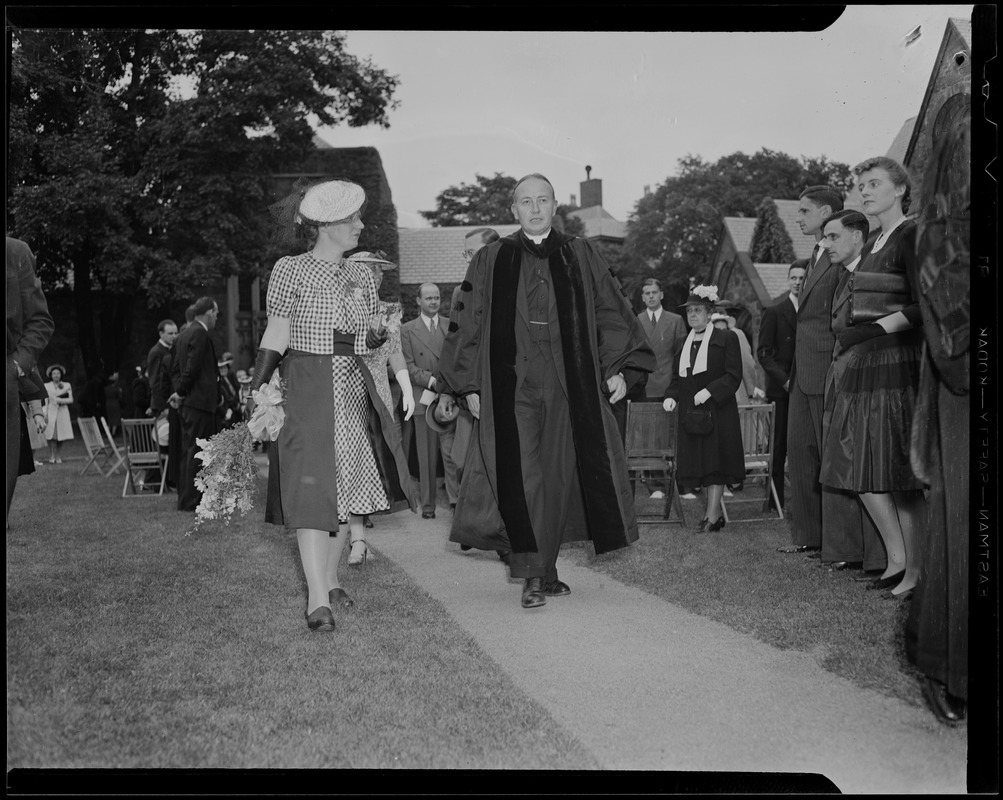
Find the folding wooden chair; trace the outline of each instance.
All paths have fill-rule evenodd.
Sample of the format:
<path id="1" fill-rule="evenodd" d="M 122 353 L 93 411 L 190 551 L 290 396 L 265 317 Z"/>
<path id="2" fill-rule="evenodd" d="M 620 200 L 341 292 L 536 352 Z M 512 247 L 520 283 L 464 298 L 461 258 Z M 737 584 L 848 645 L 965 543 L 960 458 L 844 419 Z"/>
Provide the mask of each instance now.
<path id="1" fill-rule="evenodd" d="M 115 462 L 108 472 L 109 476 L 125 466 L 125 454 L 119 450 L 106 419 L 101 416 L 101 423 L 114 458 L 116 459 Z"/>
<path id="2" fill-rule="evenodd" d="M 763 479 L 764 497 L 731 497 L 727 502 L 733 504 L 740 503 L 761 502 L 763 512 L 768 510 L 771 496 L 780 520 L 784 517 L 772 476 L 773 464 L 775 403 L 756 403 L 738 406 L 746 472 L 745 478 L 747 483 Z M 774 519 L 773 515 L 750 518 L 743 517 L 742 521 L 759 521 L 767 519 Z M 726 502 L 722 497 L 722 510 L 725 520 L 730 522 Z"/>
<path id="3" fill-rule="evenodd" d="M 155 432 L 155 418 L 122 419 L 123 436 L 125 441 L 125 457 L 126 473 L 122 496 L 126 497 L 131 490 L 132 495 L 151 494 L 157 483 L 147 484 L 145 479 L 150 470 L 160 470 L 159 490 L 158 494 L 163 495 L 166 478 L 166 457 L 161 454 Z"/>
<path id="4" fill-rule="evenodd" d="M 638 523 L 659 523 L 669 519 L 673 500 L 679 516 L 678 523 L 685 525 L 683 508 L 676 486 L 675 474 L 676 468 L 676 436 L 678 416 L 676 412 L 666 412 L 660 402 L 627 402 L 625 447 L 628 475 L 633 483 L 645 472 L 661 475 L 664 485 L 665 500 L 662 515 L 637 515 Z"/>
<path id="5" fill-rule="evenodd" d="M 110 463 L 115 453 L 113 446 L 106 443 L 102 435 L 96 419 L 92 417 L 79 417 L 77 421 L 89 458 L 79 475 L 83 475 L 93 467 L 105 478 L 112 474 Z"/>

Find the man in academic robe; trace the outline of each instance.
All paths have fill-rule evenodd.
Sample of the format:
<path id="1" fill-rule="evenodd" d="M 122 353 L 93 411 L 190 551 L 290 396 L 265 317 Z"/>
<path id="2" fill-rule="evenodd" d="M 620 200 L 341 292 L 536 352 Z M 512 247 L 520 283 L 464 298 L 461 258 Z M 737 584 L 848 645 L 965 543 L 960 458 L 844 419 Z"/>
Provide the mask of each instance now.
<path id="1" fill-rule="evenodd" d="M 773 459 L 772 477 L 780 507 L 785 506 L 785 462 L 787 457 L 788 413 L 789 405 L 790 377 L 795 351 L 798 299 L 808 260 L 802 259 L 792 263 L 788 272 L 789 292 L 764 309 L 760 329 L 757 355 L 766 375 L 766 398 L 775 404 Z M 775 505 L 772 495 L 767 504 L 770 509 Z"/>
<path id="2" fill-rule="evenodd" d="M 39 357 L 48 344 L 55 327 L 40 282 L 35 272 L 36 260 L 29 246 L 25 242 L 6 236 L 6 318 L 7 332 L 6 389 L 7 394 L 6 419 L 7 472 L 6 477 L 6 507 L 8 516 L 18 474 L 21 447 L 20 392 L 24 392 L 27 398 L 35 399 L 43 389 L 36 367 Z"/>
<path id="3" fill-rule="evenodd" d="M 638 532 L 622 441 L 610 404 L 622 401 L 631 385 L 655 368 L 655 358 L 646 336 L 607 263 L 589 242 L 551 229 L 556 206 L 553 186 L 543 175 L 535 174 L 522 178 L 514 189 L 512 211 L 522 230 L 480 249 L 470 264 L 439 360 L 440 373 L 454 394 L 461 396 L 479 423 L 476 441 L 471 441 L 450 539 L 484 549 L 511 546 L 511 576 L 524 579 L 521 602 L 524 608 L 540 608 L 550 597 L 570 594 L 570 587 L 558 578 L 556 563 L 561 541 L 591 539 L 598 554 L 626 546 L 637 539 Z"/>

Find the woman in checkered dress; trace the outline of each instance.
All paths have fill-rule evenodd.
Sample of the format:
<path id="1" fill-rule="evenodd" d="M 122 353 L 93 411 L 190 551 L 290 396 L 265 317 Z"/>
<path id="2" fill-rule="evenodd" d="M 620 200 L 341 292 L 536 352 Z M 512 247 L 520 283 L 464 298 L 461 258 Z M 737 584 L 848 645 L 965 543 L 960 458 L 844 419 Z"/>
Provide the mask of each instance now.
<path id="1" fill-rule="evenodd" d="M 417 506 L 417 492 L 403 456 L 399 430 L 378 395 L 373 378 L 362 358 L 385 341 L 372 327 L 377 310 L 377 293 L 372 266 L 361 260 L 346 259 L 343 254 L 356 248 L 364 226 L 360 218 L 366 195 L 357 184 L 341 180 L 319 183 L 306 190 L 296 208 L 296 222 L 313 241 L 310 251 L 278 260 L 269 279 L 267 299 L 268 323 L 260 345 L 251 386 L 255 390 L 268 380 L 281 359 L 281 376 L 286 385 L 285 422 L 275 443 L 269 449 L 269 481 L 266 520 L 296 531 L 300 555 L 308 587 L 307 624 L 312 631 L 332 631 L 335 626 L 332 607 L 354 604 L 340 584 L 338 568 L 350 528 L 361 530 L 365 514 Z M 406 415 L 413 413 L 414 401 L 406 369 L 395 375 L 404 393 Z"/>

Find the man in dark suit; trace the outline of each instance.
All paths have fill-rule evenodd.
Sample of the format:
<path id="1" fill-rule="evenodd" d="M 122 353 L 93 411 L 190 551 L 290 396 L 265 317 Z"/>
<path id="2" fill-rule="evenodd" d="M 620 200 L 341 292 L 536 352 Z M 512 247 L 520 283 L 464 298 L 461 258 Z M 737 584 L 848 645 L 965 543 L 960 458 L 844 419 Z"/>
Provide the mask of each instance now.
<path id="1" fill-rule="evenodd" d="M 136 409 L 141 412 L 145 412 L 146 416 L 158 416 L 168 408 L 167 400 L 173 391 L 169 380 L 161 381 L 164 375 L 169 376 L 173 345 L 178 336 L 178 327 L 171 319 L 164 319 L 158 325 L 158 340 L 149 351 L 146 362 L 146 371 L 150 386 L 150 407 L 143 409 Z"/>
<path id="2" fill-rule="evenodd" d="M 199 451 L 198 438 L 208 439 L 217 432 L 216 414 L 219 398 L 217 358 L 210 334 L 218 316 L 218 306 L 211 297 L 200 297 L 194 305 L 194 321 L 179 336 L 175 344 L 179 375 L 176 389 L 169 399 L 171 404 L 180 410 L 182 455 L 178 479 L 178 510 L 195 511 L 201 499 L 201 494 L 193 483 L 201 464 L 195 456 Z"/>
<path id="3" fill-rule="evenodd" d="M 439 289 L 435 284 L 427 283 L 420 286 L 418 300 L 420 311 L 419 316 L 401 326 L 401 345 L 412 385 L 422 393 L 416 397 L 416 410 L 412 419 L 418 458 L 423 510 L 423 519 L 435 518 L 437 483 L 437 463 L 441 451 L 448 502 L 453 509 L 458 499 L 457 469 L 452 459 L 453 429 L 440 434 L 430 428 L 426 422 L 426 411 L 441 388 L 436 379 L 440 353 L 449 322 L 447 318 L 438 314 L 440 299 Z"/>
<path id="4" fill-rule="evenodd" d="M 787 435 L 790 385 L 790 376 L 795 354 L 798 298 L 808 261 L 804 259 L 792 262 L 788 274 L 789 292 L 772 305 L 764 309 L 760 330 L 757 356 L 766 374 L 766 397 L 775 404 L 773 465 L 772 476 L 781 509 L 785 504 L 785 463 L 787 455 Z M 774 504 L 772 496 L 768 502 L 768 507 L 772 508 Z"/>
<path id="5" fill-rule="evenodd" d="M 674 361 L 687 335 L 687 328 L 682 316 L 664 309 L 662 304 L 664 295 L 660 282 L 655 278 L 648 278 L 643 283 L 641 296 L 646 308 L 636 316 L 645 332 L 656 359 L 656 370 L 648 375 L 645 384 L 638 383 L 635 388 L 628 392 L 627 399 L 633 402 L 645 400 L 661 402 L 673 376 Z M 614 404 L 617 420 L 625 426 L 626 404 Z M 662 487 L 648 479 L 648 485 L 654 497 L 662 497 Z"/>
<path id="6" fill-rule="evenodd" d="M 6 418 L 7 471 L 6 476 L 6 506 L 8 515 L 17 478 L 21 445 L 20 401 L 19 382 L 28 394 L 30 382 L 40 384 L 30 387 L 36 391 L 42 388 L 36 366 L 40 355 L 47 345 L 54 330 L 54 322 L 48 311 L 46 300 L 35 272 L 35 257 L 27 243 L 6 236 L 6 314 L 7 332 L 6 391 L 7 395 Z"/>
<path id="7" fill-rule="evenodd" d="M 855 539 L 861 542 L 860 555 L 862 560 L 862 538 L 866 527 L 872 536 L 878 536 L 873 524 L 853 495 L 823 488 L 819 482 L 822 448 L 822 422 L 826 374 L 832 361 L 835 337 L 831 330 L 831 304 L 841 268 L 831 262 L 827 250 L 821 242 L 823 222 L 833 213 L 843 209 L 843 200 L 840 191 L 827 186 L 814 186 L 804 189 L 799 199 L 798 222 L 803 234 L 815 237 L 816 244 L 811 255 L 798 300 L 795 354 L 790 380 L 788 439 L 790 445 L 793 534 L 792 545 L 780 548 L 781 552 L 821 552 L 824 540 L 835 542 Z M 821 557 L 835 568 L 859 566 L 858 559 L 828 558 L 824 552 Z M 868 563 L 868 569 L 879 567 Z"/>

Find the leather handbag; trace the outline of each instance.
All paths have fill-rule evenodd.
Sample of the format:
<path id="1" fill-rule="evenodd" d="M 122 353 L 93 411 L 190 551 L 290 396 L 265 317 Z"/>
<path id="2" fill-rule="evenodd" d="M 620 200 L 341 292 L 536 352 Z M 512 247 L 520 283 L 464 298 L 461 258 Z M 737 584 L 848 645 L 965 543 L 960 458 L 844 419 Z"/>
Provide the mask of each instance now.
<path id="1" fill-rule="evenodd" d="M 709 434 L 714 428 L 714 421 L 712 409 L 707 406 L 690 408 L 683 416 L 682 421 L 683 429 L 691 435 L 698 436 L 704 436 Z"/>
<path id="2" fill-rule="evenodd" d="M 850 325 L 859 325 L 876 321 L 886 316 L 903 310 L 914 302 L 909 283 L 904 275 L 873 272 L 862 272 L 856 271 L 851 274 L 849 281 L 849 303 Z"/>

